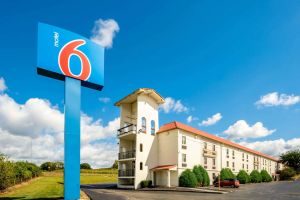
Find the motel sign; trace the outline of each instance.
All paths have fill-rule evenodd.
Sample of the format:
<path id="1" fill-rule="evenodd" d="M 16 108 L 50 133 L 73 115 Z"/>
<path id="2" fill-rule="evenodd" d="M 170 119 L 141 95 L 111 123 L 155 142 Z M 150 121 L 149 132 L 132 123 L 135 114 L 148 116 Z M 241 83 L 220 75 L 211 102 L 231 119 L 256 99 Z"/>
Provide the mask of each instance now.
<path id="1" fill-rule="evenodd" d="M 60 80 L 65 81 L 65 119 L 64 142 L 64 198 L 68 200 L 80 199 L 80 118 L 81 86 L 101 91 L 104 85 L 104 48 L 84 37 L 80 35 L 57 27 L 42 23 L 38 23 L 38 30 L 37 73 L 41 75 Z"/>

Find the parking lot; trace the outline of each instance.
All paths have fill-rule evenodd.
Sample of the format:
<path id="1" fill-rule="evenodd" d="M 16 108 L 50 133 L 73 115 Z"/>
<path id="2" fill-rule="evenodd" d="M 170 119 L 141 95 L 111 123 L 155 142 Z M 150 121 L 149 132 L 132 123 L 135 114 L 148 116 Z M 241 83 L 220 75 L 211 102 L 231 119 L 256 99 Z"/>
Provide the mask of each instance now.
<path id="1" fill-rule="evenodd" d="M 150 199 L 155 200 L 180 200 L 184 199 L 195 200 L 210 200 L 215 199 L 230 200 L 234 199 L 239 200 L 249 199 L 266 200 L 270 199 L 275 200 L 300 200 L 300 180 L 296 181 L 288 181 L 265 183 L 253 184 L 241 185 L 241 187 L 237 189 L 229 189 L 234 191 L 226 194 L 213 194 L 207 193 L 185 192 L 181 192 L 151 191 L 140 191 L 112 189 L 103 189 L 102 185 L 90 185 L 82 186 L 82 189 L 94 200 L 137 200 L 141 199 L 146 200 Z"/>

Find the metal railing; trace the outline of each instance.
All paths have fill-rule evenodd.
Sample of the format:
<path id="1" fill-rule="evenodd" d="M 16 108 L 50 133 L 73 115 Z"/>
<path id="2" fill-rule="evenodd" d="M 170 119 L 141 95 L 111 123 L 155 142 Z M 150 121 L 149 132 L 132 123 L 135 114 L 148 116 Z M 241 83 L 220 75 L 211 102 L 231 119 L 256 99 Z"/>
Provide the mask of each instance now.
<path id="1" fill-rule="evenodd" d="M 120 152 L 118 156 L 119 160 L 124 159 L 135 158 L 135 151 L 127 151 L 125 152 Z"/>
<path id="2" fill-rule="evenodd" d="M 121 177 L 131 177 L 135 176 L 135 169 L 124 169 L 126 170 L 121 169 L 123 170 L 118 170 L 118 176 Z"/>
<path id="3" fill-rule="evenodd" d="M 132 124 L 128 125 L 119 129 L 118 130 L 118 136 L 120 136 L 124 134 L 132 132 L 134 135 L 136 132 L 136 126 L 135 124 Z"/>

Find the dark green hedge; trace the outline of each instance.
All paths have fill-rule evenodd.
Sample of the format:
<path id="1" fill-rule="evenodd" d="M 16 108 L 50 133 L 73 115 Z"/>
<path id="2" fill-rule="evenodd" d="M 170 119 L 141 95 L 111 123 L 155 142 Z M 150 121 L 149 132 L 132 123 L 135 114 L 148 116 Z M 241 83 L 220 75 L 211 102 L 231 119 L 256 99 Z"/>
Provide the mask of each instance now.
<path id="1" fill-rule="evenodd" d="M 195 175 L 190 169 L 186 169 L 186 170 L 182 172 L 179 178 L 179 186 L 184 187 L 192 187 L 192 188 L 196 187 L 198 182 L 197 183 L 197 179 Z"/>

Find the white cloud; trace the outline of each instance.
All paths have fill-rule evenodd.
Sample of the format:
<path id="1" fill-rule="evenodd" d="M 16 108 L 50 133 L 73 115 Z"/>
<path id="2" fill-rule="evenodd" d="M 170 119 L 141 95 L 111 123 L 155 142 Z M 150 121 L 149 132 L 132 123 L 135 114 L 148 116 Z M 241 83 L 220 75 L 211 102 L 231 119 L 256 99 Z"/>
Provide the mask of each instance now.
<path id="1" fill-rule="evenodd" d="M 285 94 L 280 94 L 277 92 L 273 92 L 260 97 L 260 101 L 259 99 L 255 104 L 259 107 L 262 106 L 272 107 L 270 106 L 288 106 L 293 105 L 300 102 L 300 96 L 296 96 L 293 94 L 289 95 Z"/>
<path id="2" fill-rule="evenodd" d="M 263 141 L 249 142 L 241 142 L 240 144 L 247 147 L 260 152 L 273 156 L 280 156 L 281 154 L 291 150 L 299 149 L 300 147 L 300 138 L 294 138 L 289 140 L 285 140 L 281 138 L 282 139 L 272 140 Z"/>
<path id="3" fill-rule="evenodd" d="M 276 129 L 270 130 L 269 130 L 265 127 L 264 127 L 262 122 L 258 122 L 251 126 L 244 120 L 238 120 L 237 122 L 232 125 L 228 127 L 228 129 L 223 132 L 228 135 L 229 139 L 240 139 L 253 138 L 257 138 L 264 137 L 270 135 L 274 132 L 276 131 Z"/>
<path id="4" fill-rule="evenodd" d="M 116 33 L 120 30 L 118 23 L 115 20 L 111 19 L 105 20 L 99 19 L 95 21 L 94 26 L 92 32 L 91 40 L 104 47 L 108 47 L 108 48 L 112 47 L 113 43 L 113 38 L 114 38 Z"/>
<path id="5" fill-rule="evenodd" d="M 207 120 L 203 120 L 200 124 L 199 122 L 199 126 L 208 126 L 216 124 L 216 123 L 222 119 L 222 117 L 221 113 L 216 113 L 216 114 L 211 117 L 210 116 Z"/>
<path id="6" fill-rule="evenodd" d="M 187 120 L 188 123 L 192 123 L 190 122 L 195 121 L 199 119 L 197 117 L 193 117 L 191 114 L 190 116 L 188 116 L 186 120 Z"/>
<path id="7" fill-rule="evenodd" d="M 3 77 L 0 77 L 0 92 L 2 92 L 6 90 L 7 88 L 6 83 L 5 85 L 5 81 Z"/>
<path id="8" fill-rule="evenodd" d="M 164 111 L 166 113 L 168 113 L 172 111 L 177 113 L 186 112 L 188 111 L 188 108 L 181 103 L 181 100 L 176 100 L 171 97 L 167 97 L 166 99 L 165 97 L 165 103 L 160 106 L 160 109 Z"/>
<path id="9" fill-rule="evenodd" d="M 4 93 L 0 95 L 0 151 L 15 160 L 29 160 L 39 163 L 50 160 L 54 161 L 63 160 L 64 126 L 64 114 L 54 106 L 47 100 L 36 98 L 30 98 L 23 104 L 19 104 L 11 97 Z M 91 163 L 93 167 L 109 167 L 117 157 L 117 145 L 108 141 L 114 140 L 119 124 L 119 117 L 105 124 L 104 126 L 101 119 L 95 119 L 83 113 L 81 115 L 81 147 L 82 159 Z M 99 160 L 93 160 L 93 158 L 102 158 Z"/>
<path id="10" fill-rule="evenodd" d="M 108 103 L 112 100 L 108 97 L 100 97 L 99 100 L 100 102 L 104 103 Z"/>

